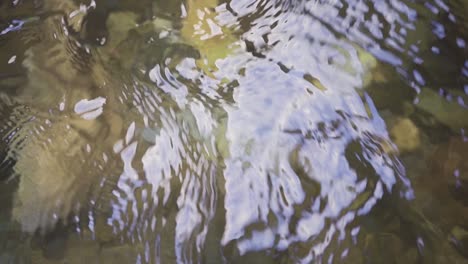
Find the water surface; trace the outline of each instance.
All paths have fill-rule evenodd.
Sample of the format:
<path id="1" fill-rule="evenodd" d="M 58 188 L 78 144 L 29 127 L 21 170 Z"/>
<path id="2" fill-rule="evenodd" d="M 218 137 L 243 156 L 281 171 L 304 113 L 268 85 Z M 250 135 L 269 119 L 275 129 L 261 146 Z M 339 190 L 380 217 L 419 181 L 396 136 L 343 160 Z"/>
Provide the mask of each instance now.
<path id="1" fill-rule="evenodd" d="M 463 1 L 340 1 L 238 0 L 137 1 L 20 0 L 0 2 L 0 198 L 0 263 L 458 263 L 468 263 L 468 137 L 468 47 L 468 5 Z"/>

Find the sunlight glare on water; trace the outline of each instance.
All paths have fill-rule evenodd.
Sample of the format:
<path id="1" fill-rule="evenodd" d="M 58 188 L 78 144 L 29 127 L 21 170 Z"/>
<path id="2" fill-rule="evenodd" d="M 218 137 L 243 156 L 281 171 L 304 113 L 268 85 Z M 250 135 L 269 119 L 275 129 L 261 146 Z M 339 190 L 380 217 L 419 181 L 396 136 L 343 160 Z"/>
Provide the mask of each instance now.
<path id="1" fill-rule="evenodd" d="M 0 185 L 2 204 L 0 211 L 0 262 L 11 263 L 168 263 L 431 263 L 462 263 L 468 261 L 468 225 L 463 221 L 468 215 L 468 168 L 463 161 L 468 158 L 467 119 L 468 70 L 466 5 L 461 1 L 423 1 L 299 0 L 174 1 L 42 0 L 38 1 L 0 1 Z"/>

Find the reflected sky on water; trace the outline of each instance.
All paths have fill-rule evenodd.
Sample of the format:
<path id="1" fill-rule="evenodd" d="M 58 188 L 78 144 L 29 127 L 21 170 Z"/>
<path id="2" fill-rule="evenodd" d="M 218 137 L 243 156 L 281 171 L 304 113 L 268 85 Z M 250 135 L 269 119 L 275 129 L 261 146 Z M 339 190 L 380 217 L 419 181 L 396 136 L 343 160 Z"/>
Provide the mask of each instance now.
<path id="1" fill-rule="evenodd" d="M 467 158 L 466 146 L 468 73 L 466 15 L 468 6 L 461 1 L 340 1 L 263 1 L 255 0 L 217 1 L 100 1 L 0 1 L 0 81 L 1 189 L 5 191 L 3 208 L 0 212 L 1 232 L 14 242 L 0 243 L 0 257 L 15 263 L 52 263 L 56 260 L 78 261 L 83 251 L 92 263 L 193 263 L 245 262 L 250 263 L 361 263 L 388 262 L 466 261 L 468 228 L 461 220 L 468 215 L 465 202 L 468 179 L 463 161 Z"/>

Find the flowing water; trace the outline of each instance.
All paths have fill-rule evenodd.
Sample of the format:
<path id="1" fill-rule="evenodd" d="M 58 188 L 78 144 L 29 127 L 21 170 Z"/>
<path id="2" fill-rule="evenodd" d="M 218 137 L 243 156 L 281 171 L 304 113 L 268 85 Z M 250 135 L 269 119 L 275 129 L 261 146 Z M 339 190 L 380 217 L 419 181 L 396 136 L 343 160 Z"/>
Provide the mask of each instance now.
<path id="1" fill-rule="evenodd" d="M 0 263 L 468 263 L 468 33 L 468 2 L 461 0 L 412 1 L 408 0 L 189 0 L 1 0 L 0 11 Z"/>

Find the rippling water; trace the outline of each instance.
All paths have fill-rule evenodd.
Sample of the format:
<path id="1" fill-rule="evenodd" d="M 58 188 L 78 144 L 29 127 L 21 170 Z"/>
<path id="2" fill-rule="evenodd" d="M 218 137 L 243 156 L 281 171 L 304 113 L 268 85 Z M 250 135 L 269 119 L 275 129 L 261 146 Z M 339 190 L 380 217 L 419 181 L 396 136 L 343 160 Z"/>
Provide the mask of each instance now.
<path id="1" fill-rule="evenodd" d="M 186 1 L 64 0 L 0 1 L 0 198 L 0 263 L 419 263 L 468 263 L 468 137 L 468 80 L 468 5 L 464 1 L 334 0 L 293 1 L 287 0 Z"/>

